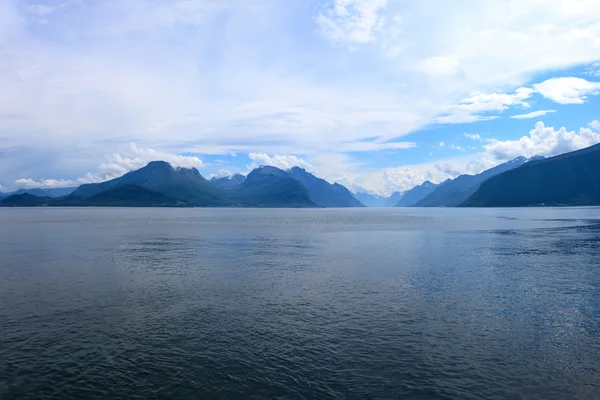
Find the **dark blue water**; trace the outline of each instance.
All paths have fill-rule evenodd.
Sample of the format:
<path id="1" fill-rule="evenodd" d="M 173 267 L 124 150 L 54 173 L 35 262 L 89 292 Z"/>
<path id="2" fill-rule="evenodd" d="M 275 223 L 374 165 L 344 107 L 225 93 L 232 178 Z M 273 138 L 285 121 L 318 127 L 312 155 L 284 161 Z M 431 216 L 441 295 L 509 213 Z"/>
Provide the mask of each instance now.
<path id="1" fill-rule="evenodd" d="M 169 398 L 275 398 L 306 399 L 352 398 L 459 399 L 600 399 L 600 209 L 445 210 L 393 209 L 335 210 L 143 209 L 0 209 L 0 399 Z"/>

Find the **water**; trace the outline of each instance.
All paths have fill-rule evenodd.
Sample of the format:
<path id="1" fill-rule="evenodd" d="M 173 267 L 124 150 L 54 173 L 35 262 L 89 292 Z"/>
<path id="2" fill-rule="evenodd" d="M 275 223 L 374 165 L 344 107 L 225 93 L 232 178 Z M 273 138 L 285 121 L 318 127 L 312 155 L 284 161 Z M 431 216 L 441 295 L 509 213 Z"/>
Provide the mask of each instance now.
<path id="1" fill-rule="evenodd" d="M 218 209 L 37 209 L 0 209 L 0 399 L 165 398 L 271 398 L 310 399 L 346 398 L 463 399 L 600 399 L 600 208 L 487 210 L 455 209 L 270 210 Z"/>

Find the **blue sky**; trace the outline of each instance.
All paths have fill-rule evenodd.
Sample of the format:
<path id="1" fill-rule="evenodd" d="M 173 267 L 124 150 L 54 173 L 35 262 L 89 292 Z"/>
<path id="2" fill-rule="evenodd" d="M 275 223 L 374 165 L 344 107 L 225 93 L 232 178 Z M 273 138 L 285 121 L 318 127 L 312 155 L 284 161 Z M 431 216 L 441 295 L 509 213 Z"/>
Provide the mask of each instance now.
<path id="1" fill-rule="evenodd" d="M 437 182 L 465 173 L 475 173 L 518 156 L 553 155 L 600 143 L 600 2 L 593 0 L 490 0 L 483 2 L 453 0 L 0 0 L 0 167 L 1 188 L 69 186 L 112 178 L 157 158 L 178 166 L 198 168 L 205 177 L 241 172 L 266 163 L 284 168 L 299 165 L 329 180 L 341 182 L 353 190 L 384 194 L 407 189 L 426 180 Z"/>

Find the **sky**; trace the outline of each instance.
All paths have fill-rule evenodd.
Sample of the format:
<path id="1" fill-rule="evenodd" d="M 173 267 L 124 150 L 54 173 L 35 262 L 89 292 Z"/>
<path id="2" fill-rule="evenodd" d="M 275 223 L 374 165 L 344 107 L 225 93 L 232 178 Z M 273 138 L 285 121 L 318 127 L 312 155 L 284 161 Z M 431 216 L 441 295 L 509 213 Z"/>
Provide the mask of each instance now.
<path id="1" fill-rule="evenodd" d="M 235 0 L 0 0 L 0 191 L 26 187 L 65 187 L 114 178 L 158 158 L 179 167 L 196 167 L 206 177 L 244 173 L 261 164 L 287 168 L 298 165 L 332 182 L 337 181 L 354 190 L 384 195 L 408 189 L 427 180 L 437 183 L 464 173 L 476 173 L 519 156 L 551 156 L 600 143 L 600 0 Z"/>

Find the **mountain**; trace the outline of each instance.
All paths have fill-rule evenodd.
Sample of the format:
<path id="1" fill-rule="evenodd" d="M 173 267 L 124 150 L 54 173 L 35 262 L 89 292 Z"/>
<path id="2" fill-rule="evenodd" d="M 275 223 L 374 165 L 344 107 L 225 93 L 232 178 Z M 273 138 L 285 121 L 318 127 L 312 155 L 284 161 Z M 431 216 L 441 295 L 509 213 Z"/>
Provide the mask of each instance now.
<path id="1" fill-rule="evenodd" d="M 530 160 L 523 157 L 518 158 L 502 164 L 476 175 L 462 175 L 452 180 L 448 180 L 439 185 L 433 192 L 415 204 L 418 207 L 455 207 L 466 201 L 479 187 L 482 183 L 491 177 L 512 169 L 517 168 Z"/>
<path id="2" fill-rule="evenodd" d="M 209 181 L 215 186 L 222 189 L 232 189 L 237 187 L 245 181 L 246 177 L 240 174 L 235 174 L 228 177 L 217 178 L 213 178 Z"/>
<path id="3" fill-rule="evenodd" d="M 67 188 L 48 188 L 44 189 L 40 188 L 21 189 L 6 194 L 8 195 L 17 194 L 22 194 L 27 193 L 39 197 L 47 197 L 56 198 L 66 196 L 70 194 L 78 188 L 72 187 Z"/>
<path id="4" fill-rule="evenodd" d="M 403 197 L 405 193 L 398 192 L 394 192 L 386 201 L 384 205 L 386 207 L 393 207 L 397 205 Z"/>
<path id="5" fill-rule="evenodd" d="M 128 184 L 124 184 L 104 191 L 82 201 L 82 205 L 88 206 L 109 207 L 162 207 L 185 206 L 188 204 L 180 200 L 174 199 L 161 193 L 153 191 L 141 186 Z"/>
<path id="6" fill-rule="evenodd" d="M 495 207 L 551 206 L 579 206 L 600 205 L 600 144 L 588 148 L 550 158 L 528 162 L 520 167 L 492 177 L 483 183 L 476 192 L 464 202 L 462 206 Z"/>
<path id="7" fill-rule="evenodd" d="M 173 199 L 179 199 L 195 206 L 220 206 L 227 205 L 227 201 L 223 197 L 219 188 L 213 185 L 200 174 L 197 169 L 175 168 L 163 161 L 153 161 L 141 169 L 129 172 L 121 177 L 103 183 L 82 185 L 69 196 L 88 199 L 104 191 L 124 185 L 137 185 L 153 191 L 161 193 Z"/>
<path id="8" fill-rule="evenodd" d="M 0 207 L 33 207 L 40 206 L 53 205 L 56 200 L 50 197 L 40 197 L 27 193 L 20 194 L 13 194 L 5 198 L 0 201 Z"/>
<path id="9" fill-rule="evenodd" d="M 408 207 L 413 206 L 434 191 L 437 185 L 429 181 L 425 181 L 424 183 L 409 190 L 405 192 L 401 199 L 400 199 L 396 205 L 396 207 Z"/>
<path id="10" fill-rule="evenodd" d="M 262 166 L 255 169 L 249 174 L 244 182 L 235 190 L 227 191 L 228 199 L 233 206 L 249 207 L 313 207 L 317 206 L 311 198 L 307 189 L 297 180 L 291 177 L 289 173 L 275 167 L 267 166 Z"/>
<path id="11" fill-rule="evenodd" d="M 290 176 L 300 182 L 307 190 L 313 202 L 322 207 L 365 207 L 362 203 L 354 197 L 350 191 L 345 187 L 336 183 L 332 184 L 323 179 L 319 178 L 299 167 L 293 167 L 288 172 Z"/>
<path id="12" fill-rule="evenodd" d="M 354 197 L 363 204 L 368 207 L 384 207 L 387 199 L 389 198 L 381 196 L 369 194 L 369 193 L 360 192 L 354 194 Z"/>

